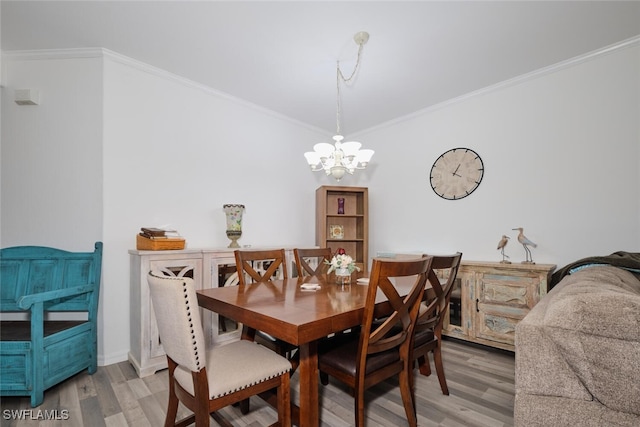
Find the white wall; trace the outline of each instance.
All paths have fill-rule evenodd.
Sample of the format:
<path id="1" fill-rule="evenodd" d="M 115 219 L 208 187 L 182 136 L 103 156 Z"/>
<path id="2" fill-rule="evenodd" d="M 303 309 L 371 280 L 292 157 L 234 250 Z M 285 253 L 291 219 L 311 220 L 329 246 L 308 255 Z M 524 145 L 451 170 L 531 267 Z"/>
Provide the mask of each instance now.
<path id="1" fill-rule="evenodd" d="M 140 227 L 170 224 L 186 236 L 188 247 L 227 247 L 223 203 L 245 203 L 242 245 L 314 245 L 314 192 L 320 177 L 309 172 L 301 152 L 328 136 L 309 127 L 113 53 L 87 50 L 37 54 L 7 54 L 8 86 L 2 89 L 2 247 L 30 244 L 50 245 L 71 250 L 91 250 L 93 241 L 104 241 L 103 274 L 99 312 L 99 364 L 107 364 L 125 360 L 129 349 L 129 249 L 135 248 L 135 237 Z M 18 107 L 12 100 L 14 88 L 39 88 L 43 100 L 40 106 Z"/>
<path id="2" fill-rule="evenodd" d="M 539 245 L 533 252 L 534 262 L 562 265 L 586 256 L 605 255 L 620 250 L 640 252 L 640 42 L 630 46 L 530 76 L 379 127 L 359 136 L 359 140 L 376 151 L 374 158 L 376 164 L 369 181 L 371 221 L 371 254 L 381 251 L 420 251 L 440 253 L 461 250 L 467 260 L 501 260 L 497 245 L 502 233 L 512 237 L 506 252 L 515 263 L 524 260 L 524 250 L 517 241 L 515 227 L 524 227 L 525 235 Z M 461 146 L 476 149 L 485 163 L 485 176 L 478 190 L 467 198 L 457 201 L 442 200 L 432 190 L 429 183 L 430 168 L 437 157 L 447 149 Z"/>
<path id="3" fill-rule="evenodd" d="M 105 361 L 123 361 L 129 348 L 129 317 L 127 313 L 129 290 L 128 250 L 135 247 L 135 237 L 141 226 L 156 226 L 168 224 L 180 231 L 187 240 L 188 248 L 227 247 L 225 215 L 222 206 L 226 203 L 244 203 L 246 208 L 240 245 L 264 246 L 268 245 L 283 246 L 312 245 L 314 241 L 314 182 L 301 153 L 303 149 L 324 137 L 318 131 L 248 104 L 114 54 L 108 54 L 105 60 L 104 79 L 105 88 L 104 117 L 104 238 L 105 244 L 103 341 L 105 350 L 101 353 Z"/>
<path id="4" fill-rule="evenodd" d="M 96 57 L 69 59 L 44 54 L 26 57 L 20 60 L 5 60 L 6 74 L 6 86 L 2 88 L 2 115 L 1 174 L 2 222 L 1 227 L 2 247 L 18 245 L 37 245 L 54 246 L 76 251 L 92 251 L 94 242 L 102 238 L 103 207 L 102 202 L 102 80 L 101 76 L 102 60 Z M 19 106 L 14 101 L 14 89 L 37 89 L 40 93 L 40 105 Z"/>
<path id="5" fill-rule="evenodd" d="M 223 203 L 245 203 L 247 208 L 241 245 L 310 245 L 314 243 L 314 192 L 319 185 L 335 185 L 320 174 L 309 172 L 302 156 L 314 143 L 329 139 L 319 131 L 111 53 L 75 57 L 8 55 L 5 59 L 7 87 L 2 89 L 1 245 L 44 244 L 86 251 L 96 239 L 105 242 L 100 318 L 99 360 L 102 365 L 124 360 L 129 347 L 129 253 L 139 226 L 170 224 L 184 234 L 190 247 L 226 247 Z M 583 256 L 605 254 L 618 250 L 640 250 L 640 48 L 636 45 L 462 99 L 362 133 L 358 139 L 377 151 L 371 168 L 339 184 L 370 187 L 370 255 L 380 251 L 464 252 L 466 260 L 500 260 L 496 245 L 502 234 L 517 235 L 510 228 L 523 226 L 528 237 L 540 244 L 533 252 L 534 261 L 563 265 Z M 442 200 L 431 191 L 428 174 L 437 155 L 454 146 L 469 146 L 482 154 L 486 171 L 481 187 L 469 197 L 455 202 Z M 41 106 L 20 108 L 11 100 L 14 88 L 38 87 L 42 93 Z M 524 259 L 523 249 L 513 239 L 506 251 L 516 263 Z"/>

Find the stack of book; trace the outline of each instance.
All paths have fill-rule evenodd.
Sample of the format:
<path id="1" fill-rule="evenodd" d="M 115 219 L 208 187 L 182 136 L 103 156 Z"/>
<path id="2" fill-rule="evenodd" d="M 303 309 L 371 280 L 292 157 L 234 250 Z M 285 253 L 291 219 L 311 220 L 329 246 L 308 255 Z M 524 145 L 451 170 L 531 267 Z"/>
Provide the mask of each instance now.
<path id="1" fill-rule="evenodd" d="M 180 250 L 185 248 L 185 239 L 175 230 L 168 230 L 151 227 L 142 227 L 141 232 L 137 235 L 136 244 L 137 250 Z"/>
<path id="2" fill-rule="evenodd" d="M 148 227 L 142 227 L 140 234 L 144 237 L 151 239 L 157 239 L 178 238 L 182 238 L 176 230 L 167 230 L 158 228 Z"/>

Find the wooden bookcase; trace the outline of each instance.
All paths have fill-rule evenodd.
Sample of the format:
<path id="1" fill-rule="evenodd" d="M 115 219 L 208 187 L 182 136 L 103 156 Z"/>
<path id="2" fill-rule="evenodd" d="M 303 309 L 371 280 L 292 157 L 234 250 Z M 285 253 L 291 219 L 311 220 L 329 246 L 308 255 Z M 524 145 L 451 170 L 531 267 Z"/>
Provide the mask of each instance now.
<path id="1" fill-rule="evenodd" d="M 354 258 L 360 270 L 360 275 L 366 275 L 368 270 L 368 189 L 364 187 L 330 186 L 321 186 L 316 191 L 316 245 L 320 247 L 329 247 L 334 253 L 340 248 L 344 248 L 347 254 Z M 344 213 L 338 214 L 338 198 L 344 199 Z"/>

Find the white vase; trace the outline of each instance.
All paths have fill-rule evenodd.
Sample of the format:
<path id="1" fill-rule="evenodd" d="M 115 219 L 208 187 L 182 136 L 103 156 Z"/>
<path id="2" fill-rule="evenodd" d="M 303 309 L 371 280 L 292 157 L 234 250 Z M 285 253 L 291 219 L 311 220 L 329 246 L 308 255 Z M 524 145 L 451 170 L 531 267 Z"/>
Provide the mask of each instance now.
<path id="1" fill-rule="evenodd" d="M 242 236 L 242 215 L 245 207 L 241 204 L 224 204 L 223 208 L 226 215 L 226 222 L 227 226 L 226 235 L 231 241 L 229 248 L 238 248 L 240 247 L 237 241 Z"/>

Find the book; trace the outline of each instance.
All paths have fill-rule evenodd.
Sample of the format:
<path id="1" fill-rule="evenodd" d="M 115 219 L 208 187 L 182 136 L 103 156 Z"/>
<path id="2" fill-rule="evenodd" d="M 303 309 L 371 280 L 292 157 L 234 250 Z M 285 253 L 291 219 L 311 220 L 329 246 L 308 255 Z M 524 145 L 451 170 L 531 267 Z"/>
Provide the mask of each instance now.
<path id="1" fill-rule="evenodd" d="M 148 236 L 165 236 L 166 230 L 158 228 L 150 227 L 142 227 L 141 229 L 142 233 L 143 233 Z"/>

